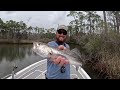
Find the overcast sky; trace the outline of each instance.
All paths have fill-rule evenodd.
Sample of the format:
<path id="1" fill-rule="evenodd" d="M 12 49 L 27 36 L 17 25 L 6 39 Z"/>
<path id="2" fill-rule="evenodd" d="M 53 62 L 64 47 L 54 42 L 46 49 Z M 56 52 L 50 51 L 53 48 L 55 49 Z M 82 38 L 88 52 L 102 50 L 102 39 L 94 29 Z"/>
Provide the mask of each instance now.
<path id="1" fill-rule="evenodd" d="M 67 14 L 70 12 L 68 11 L 0 11 L 0 19 L 1 17 L 4 21 L 11 20 L 11 19 L 17 21 L 24 21 L 28 26 L 30 25 L 34 27 L 36 26 L 40 27 L 49 28 L 54 27 L 55 29 L 58 25 L 59 24 L 63 24 L 68 25 L 69 23 L 73 18 L 69 17 L 67 17 Z M 101 15 L 102 15 L 101 11 L 97 12 Z"/>

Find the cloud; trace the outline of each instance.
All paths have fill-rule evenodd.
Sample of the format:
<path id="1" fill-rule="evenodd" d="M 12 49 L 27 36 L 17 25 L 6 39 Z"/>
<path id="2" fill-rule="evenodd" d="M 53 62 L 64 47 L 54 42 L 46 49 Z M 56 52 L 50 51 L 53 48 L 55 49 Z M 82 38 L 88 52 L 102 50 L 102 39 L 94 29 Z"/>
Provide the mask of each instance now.
<path id="1" fill-rule="evenodd" d="M 66 25 L 70 24 L 68 23 L 73 19 L 69 17 L 67 17 L 67 13 L 68 15 L 69 11 L 57 11 L 55 12 L 51 15 L 50 21 L 51 19 L 51 26 L 55 27 L 56 29 L 57 27 L 57 26 L 62 24 Z"/>
<path id="2" fill-rule="evenodd" d="M 4 22 L 5 21 L 12 20 L 19 21 L 23 21 L 29 26 L 35 26 L 33 27 L 37 26 L 40 27 L 49 28 L 54 27 L 55 29 L 58 25 L 59 24 L 63 24 L 68 25 L 69 23 L 72 19 L 71 17 L 67 17 L 67 14 L 70 12 L 68 11 L 0 11 L 0 18 L 2 18 Z"/>
<path id="3" fill-rule="evenodd" d="M 66 12 L 56 12 L 54 16 L 56 15 L 56 18 L 53 19 L 55 20 L 51 23 L 54 24 L 59 24 L 59 22 L 65 19 Z"/>

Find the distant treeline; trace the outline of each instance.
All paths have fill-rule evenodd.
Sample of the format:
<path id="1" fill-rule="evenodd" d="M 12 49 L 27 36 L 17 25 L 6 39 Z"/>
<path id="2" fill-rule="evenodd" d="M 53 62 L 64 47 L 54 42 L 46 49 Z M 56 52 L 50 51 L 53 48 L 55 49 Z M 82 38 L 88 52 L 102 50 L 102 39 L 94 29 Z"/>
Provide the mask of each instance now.
<path id="1" fill-rule="evenodd" d="M 28 41 L 26 40 L 30 41 L 28 40 L 39 40 L 45 38 L 53 39 L 55 35 L 55 29 L 53 28 L 48 29 L 36 27 L 29 26 L 29 27 L 22 21 L 18 22 L 11 20 L 4 22 L 0 17 L 0 39 L 2 39 L 1 41 L 4 39 L 16 41 L 24 40 Z"/>

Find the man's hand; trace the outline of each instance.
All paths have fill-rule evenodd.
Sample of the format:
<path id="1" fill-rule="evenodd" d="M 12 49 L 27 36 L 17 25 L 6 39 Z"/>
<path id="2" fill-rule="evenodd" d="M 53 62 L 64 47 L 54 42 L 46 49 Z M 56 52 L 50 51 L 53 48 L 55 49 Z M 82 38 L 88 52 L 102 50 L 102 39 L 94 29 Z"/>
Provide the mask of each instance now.
<path id="1" fill-rule="evenodd" d="M 57 64 L 59 64 L 61 66 L 68 64 L 69 64 L 69 61 L 64 58 L 65 57 L 59 56 L 55 59 L 54 58 L 54 63 Z"/>
<path id="2" fill-rule="evenodd" d="M 62 50 L 66 50 L 67 48 L 62 45 L 61 45 L 57 47 L 59 48 L 57 49 Z"/>
<path id="3" fill-rule="evenodd" d="M 51 57 L 51 61 L 52 59 L 54 63 L 57 64 L 61 66 L 68 64 L 69 64 L 69 61 L 65 58 L 61 56 L 53 55 Z M 66 50 L 67 48 L 62 45 L 61 45 L 57 48 L 60 50 Z"/>

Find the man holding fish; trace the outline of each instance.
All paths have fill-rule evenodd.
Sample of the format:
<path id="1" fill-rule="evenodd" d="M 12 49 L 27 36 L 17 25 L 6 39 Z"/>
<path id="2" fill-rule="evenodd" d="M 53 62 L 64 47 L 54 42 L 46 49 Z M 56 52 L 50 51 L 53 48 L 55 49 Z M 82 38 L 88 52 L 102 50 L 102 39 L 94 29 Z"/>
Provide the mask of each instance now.
<path id="1" fill-rule="evenodd" d="M 70 79 L 70 68 L 69 59 L 68 61 L 65 57 L 61 56 L 52 55 L 48 58 L 47 62 L 47 66 L 46 79 Z M 65 42 L 67 38 L 67 26 L 63 25 L 59 25 L 61 26 L 58 26 L 56 34 L 56 41 L 52 41 L 48 43 L 48 46 L 59 49 L 60 50 L 65 50 L 70 49 L 69 45 L 65 43 Z"/>

